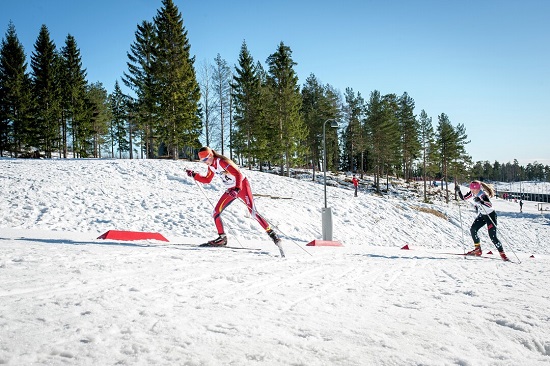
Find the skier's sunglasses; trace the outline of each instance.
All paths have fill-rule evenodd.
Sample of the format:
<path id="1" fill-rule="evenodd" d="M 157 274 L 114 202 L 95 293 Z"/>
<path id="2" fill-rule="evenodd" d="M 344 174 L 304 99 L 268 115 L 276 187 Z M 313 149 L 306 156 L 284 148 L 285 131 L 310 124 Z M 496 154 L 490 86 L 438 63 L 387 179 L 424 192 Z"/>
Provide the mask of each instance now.
<path id="1" fill-rule="evenodd" d="M 202 162 L 206 162 L 212 155 L 210 152 L 206 151 L 198 152 L 199 158 Z"/>

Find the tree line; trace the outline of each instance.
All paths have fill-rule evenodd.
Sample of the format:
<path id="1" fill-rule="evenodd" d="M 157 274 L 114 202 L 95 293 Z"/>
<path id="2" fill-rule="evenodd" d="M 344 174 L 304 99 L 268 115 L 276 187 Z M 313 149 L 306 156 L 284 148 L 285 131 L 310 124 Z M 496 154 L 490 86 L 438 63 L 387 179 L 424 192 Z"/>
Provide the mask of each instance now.
<path id="1" fill-rule="evenodd" d="M 506 182 L 533 181 L 550 181 L 550 166 L 535 161 L 534 163 L 529 163 L 525 166 L 520 166 L 516 158 L 512 163 L 502 164 L 496 161 L 492 164 L 488 161 L 481 162 L 481 161 L 476 162 L 471 169 L 471 175 L 481 180 L 499 181 Z"/>
<path id="2" fill-rule="evenodd" d="M 0 155 L 8 152 L 12 155 L 26 151 L 33 148 L 44 152 L 47 157 L 51 157 L 54 151 L 58 151 L 60 156 L 67 157 L 68 146 L 71 145 L 77 154 L 92 148 L 98 134 L 102 132 L 98 127 L 101 123 L 95 123 L 106 116 L 99 115 L 97 105 L 104 99 L 103 90 L 96 84 L 87 85 L 85 71 L 82 67 L 80 52 L 73 37 L 69 33 L 64 46 L 58 51 L 49 35 L 47 27 L 43 25 L 34 46 L 35 50 L 31 56 L 31 74 L 26 73 L 27 64 L 23 48 L 17 38 L 14 25 L 10 22 L 6 35 L 1 44 L 0 57 Z"/>
<path id="3" fill-rule="evenodd" d="M 36 151 L 49 158 L 55 155 L 65 158 L 71 153 L 76 157 L 121 157 L 168 158 L 191 157 L 201 141 L 246 166 L 279 167 L 281 174 L 289 175 L 292 168 L 305 167 L 320 171 L 325 154 L 327 169 L 374 174 L 377 188 L 391 175 L 411 179 L 418 177 L 443 180 L 474 178 L 508 180 L 523 176 L 541 180 L 549 178 L 548 169 L 537 164 L 523 168 L 514 163 L 510 168 L 497 162 L 489 169 L 488 162 L 473 163 L 465 148 L 469 141 L 463 124 L 453 125 L 445 112 L 438 115 L 435 125 L 424 109 L 416 116 L 414 99 L 406 93 L 383 95 L 375 89 L 366 99 L 350 87 L 342 94 L 331 85 L 323 83 L 312 73 L 300 87 L 291 48 L 281 42 L 263 63 L 255 60 L 243 40 L 237 63 L 232 67 L 218 54 L 214 61 L 195 66 L 182 16 L 172 0 L 162 0 L 162 5 L 151 21 L 142 21 L 137 27 L 135 39 L 127 53 L 127 69 L 120 79 L 133 92 L 132 96 L 124 94 L 116 80 L 113 92 L 109 94 L 100 82 L 89 84 L 75 39 L 69 34 L 59 51 L 50 37 L 46 25 L 42 26 L 34 47 L 28 73 L 25 53 L 11 21 L 0 48 L 0 156 L 18 156 Z M 338 130 L 329 127 L 332 120 L 341 123 Z"/>

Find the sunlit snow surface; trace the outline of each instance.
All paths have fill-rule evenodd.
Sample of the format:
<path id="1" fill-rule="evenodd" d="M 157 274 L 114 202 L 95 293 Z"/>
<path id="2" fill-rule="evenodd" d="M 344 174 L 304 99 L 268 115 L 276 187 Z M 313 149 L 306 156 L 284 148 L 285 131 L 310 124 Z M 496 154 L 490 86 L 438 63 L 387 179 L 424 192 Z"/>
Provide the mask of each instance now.
<path id="1" fill-rule="evenodd" d="M 550 365 L 550 214 L 536 211 L 536 203 L 526 201 L 521 214 L 517 202 L 492 199 L 498 213 L 499 235 L 509 257 L 520 264 L 506 263 L 498 259 L 470 258 L 444 253 L 462 253 L 473 246 L 468 229 L 476 214 L 468 205 L 444 204 L 436 197 L 430 206 L 405 193 L 382 197 L 361 190 L 357 199 L 347 184 L 327 188 L 328 202 L 333 211 L 334 236 L 344 247 L 312 247 L 305 244 L 321 237 L 322 184 L 245 170 L 256 196 L 257 210 L 280 231 L 287 259 L 280 258 L 279 251 L 239 202 L 233 203 L 223 214 L 231 246 L 250 249 L 201 248 L 194 246 L 216 236 L 211 207 L 224 190 L 219 181 L 199 188 L 184 172 L 185 166 L 204 173 L 205 165 L 180 161 L 96 160 L 0 160 L 0 365 L 467 365 Z M 160 232 L 170 243 L 152 240 L 129 242 L 95 239 L 108 230 Z M 479 231 L 484 251 L 495 251 L 484 228 Z"/>

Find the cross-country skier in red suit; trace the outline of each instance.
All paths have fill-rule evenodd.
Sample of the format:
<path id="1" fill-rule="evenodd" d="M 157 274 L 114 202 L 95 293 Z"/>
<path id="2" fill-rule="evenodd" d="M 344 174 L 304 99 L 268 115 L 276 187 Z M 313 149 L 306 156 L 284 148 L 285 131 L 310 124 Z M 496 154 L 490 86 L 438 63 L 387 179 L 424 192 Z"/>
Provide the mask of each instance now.
<path id="1" fill-rule="evenodd" d="M 239 198 L 245 203 L 249 211 L 267 233 L 276 245 L 280 246 L 280 239 L 263 217 L 256 212 L 251 189 L 248 180 L 242 173 L 234 162 L 228 158 L 207 147 L 202 147 L 198 153 L 200 161 L 208 165 L 208 171 L 205 177 L 187 168 L 186 173 L 197 181 L 203 183 L 210 183 L 216 174 L 226 186 L 226 191 L 223 193 L 215 207 L 213 214 L 214 221 L 218 232 L 219 237 L 208 242 L 210 246 L 225 246 L 227 243 L 227 237 L 225 233 L 222 221 L 220 217 L 224 209 L 236 199 Z"/>
<path id="2" fill-rule="evenodd" d="M 473 205 L 477 207 L 479 214 L 474 221 L 470 230 L 474 243 L 474 249 L 465 255 L 481 256 L 482 252 L 480 243 L 480 239 L 477 233 L 479 229 L 485 225 L 487 225 L 489 236 L 491 240 L 499 252 L 501 257 L 505 261 L 509 261 L 503 249 L 502 245 L 498 239 L 495 225 L 497 224 L 497 217 L 496 213 L 492 207 L 492 204 L 489 198 L 494 196 L 494 190 L 491 186 L 477 180 L 470 183 L 470 191 L 464 196 L 462 193 L 459 185 L 455 185 L 455 190 L 459 195 L 462 200 L 468 200 L 473 199 Z"/>
<path id="3" fill-rule="evenodd" d="M 352 180 L 352 181 L 354 188 L 354 196 L 357 197 L 358 195 L 358 185 L 359 181 L 355 174 L 354 173 Z"/>

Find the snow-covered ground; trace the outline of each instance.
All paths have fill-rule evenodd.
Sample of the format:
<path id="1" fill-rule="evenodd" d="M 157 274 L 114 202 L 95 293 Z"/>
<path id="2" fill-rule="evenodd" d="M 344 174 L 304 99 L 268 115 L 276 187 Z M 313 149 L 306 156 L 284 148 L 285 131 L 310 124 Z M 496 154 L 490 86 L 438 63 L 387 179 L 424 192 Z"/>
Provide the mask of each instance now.
<path id="1" fill-rule="evenodd" d="M 506 263 L 498 259 L 470 258 L 444 253 L 462 253 L 472 246 L 468 229 L 476 214 L 465 204 L 424 204 L 410 198 L 381 197 L 362 191 L 356 199 L 349 188 L 328 186 L 328 201 L 333 210 L 334 236 L 344 247 L 312 247 L 305 244 L 321 237 L 321 208 L 323 204 L 323 184 L 245 170 L 256 196 L 257 210 L 281 231 L 287 258 L 280 258 L 277 248 L 238 202 L 223 213 L 231 245 L 250 249 L 198 248 L 193 245 L 217 236 L 210 213 L 222 190 L 220 183 L 203 186 L 204 192 L 183 172 L 186 166 L 205 172 L 206 166 L 182 161 L 104 160 L 0 160 L 0 365 L 459 365 L 550 365 L 550 220 L 547 213 L 537 212 L 535 202 L 526 202 L 520 214 L 518 203 L 495 199 L 501 239 L 510 258 L 521 264 Z M 171 241 L 118 241 L 95 239 L 108 230 L 159 232 Z M 480 234 L 484 251 L 494 250 L 484 228 Z M 400 250 L 406 244 L 412 250 Z"/>

